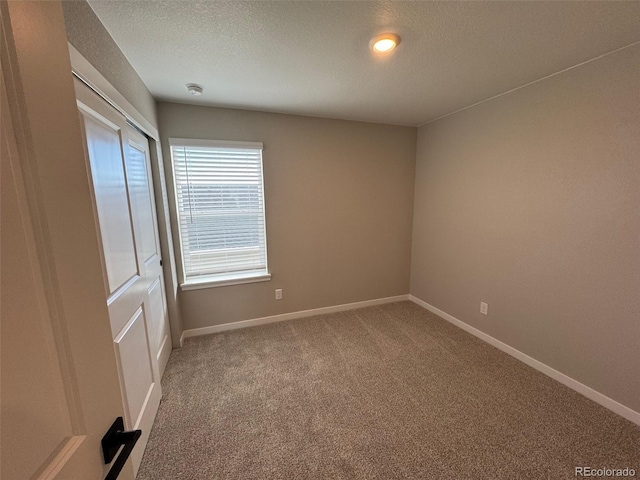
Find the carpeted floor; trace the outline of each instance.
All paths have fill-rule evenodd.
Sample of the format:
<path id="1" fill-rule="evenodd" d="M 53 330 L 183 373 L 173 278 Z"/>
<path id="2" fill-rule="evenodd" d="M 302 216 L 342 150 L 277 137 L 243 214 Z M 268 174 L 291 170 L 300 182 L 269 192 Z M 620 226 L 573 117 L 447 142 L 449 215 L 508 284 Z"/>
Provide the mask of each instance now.
<path id="1" fill-rule="evenodd" d="M 634 468 L 640 478 L 640 428 L 412 303 L 402 302 L 187 339 L 184 348 L 173 351 L 163 381 L 163 398 L 137 479 L 356 479 L 429 478 L 555 479 L 574 478 L 574 466 Z"/>

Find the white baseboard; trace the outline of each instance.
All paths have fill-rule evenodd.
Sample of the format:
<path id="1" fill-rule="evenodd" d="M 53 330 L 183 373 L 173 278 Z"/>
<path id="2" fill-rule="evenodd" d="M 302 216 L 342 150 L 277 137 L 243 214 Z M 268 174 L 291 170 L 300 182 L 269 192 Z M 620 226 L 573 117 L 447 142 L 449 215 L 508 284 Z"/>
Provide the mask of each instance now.
<path id="1" fill-rule="evenodd" d="M 409 294 L 376 299 L 346 304 L 331 306 L 308 310 L 300 311 L 277 315 L 246 320 L 205 327 L 193 329 L 184 330 L 180 339 L 180 345 L 182 346 L 185 338 L 211 334 L 224 331 L 250 327 L 301 318 L 350 310 L 377 305 L 409 300 Z"/>
<path id="2" fill-rule="evenodd" d="M 579 393 L 637 425 L 640 425 L 640 413 L 633 410 L 597 391 L 564 374 L 541 362 L 506 344 L 446 313 L 418 298 L 409 294 L 409 300 L 424 308 L 493 346 Z"/>

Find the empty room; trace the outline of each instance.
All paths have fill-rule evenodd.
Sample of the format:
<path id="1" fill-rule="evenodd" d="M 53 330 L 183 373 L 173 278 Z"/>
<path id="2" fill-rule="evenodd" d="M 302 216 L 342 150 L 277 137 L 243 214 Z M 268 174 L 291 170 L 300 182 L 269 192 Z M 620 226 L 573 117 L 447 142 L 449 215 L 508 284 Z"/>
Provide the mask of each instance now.
<path id="1" fill-rule="evenodd" d="M 547 479 L 640 477 L 640 1 L 208 1 L 0 0 L 1 33 L 0 366 L 0 476 L 3 480 L 398 479 Z"/>

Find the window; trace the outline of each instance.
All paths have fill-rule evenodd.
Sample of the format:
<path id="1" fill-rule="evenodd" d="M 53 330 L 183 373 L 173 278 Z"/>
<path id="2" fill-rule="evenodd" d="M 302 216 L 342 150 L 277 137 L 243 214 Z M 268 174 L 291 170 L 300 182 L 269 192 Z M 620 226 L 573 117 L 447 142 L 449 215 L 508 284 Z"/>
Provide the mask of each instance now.
<path id="1" fill-rule="evenodd" d="M 170 139 L 184 277 L 183 289 L 269 280 L 267 257 L 261 143 L 229 142 L 180 139 Z"/>

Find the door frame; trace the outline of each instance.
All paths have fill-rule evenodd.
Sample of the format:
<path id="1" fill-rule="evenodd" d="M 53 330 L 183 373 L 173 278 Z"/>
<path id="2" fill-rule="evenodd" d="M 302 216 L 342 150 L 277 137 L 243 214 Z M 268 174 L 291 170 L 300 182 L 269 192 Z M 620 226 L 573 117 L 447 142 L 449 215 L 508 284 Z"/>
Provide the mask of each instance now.
<path id="1" fill-rule="evenodd" d="M 159 134 L 156 126 L 144 116 L 92 65 L 82 55 L 72 44 L 68 43 L 70 57 L 73 75 L 125 116 L 128 123 L 148 137 L 151 157 L 151 166 L 161 253 L 163 261 L 163 272 L 172 345 L 174 349 L 182 346 L 180 341 L 183 331 L 183 326 L 178 295 L 178 282 L 173 237 L 171 229 L 165 169 L 165 165 L 163 159 Z"/>

